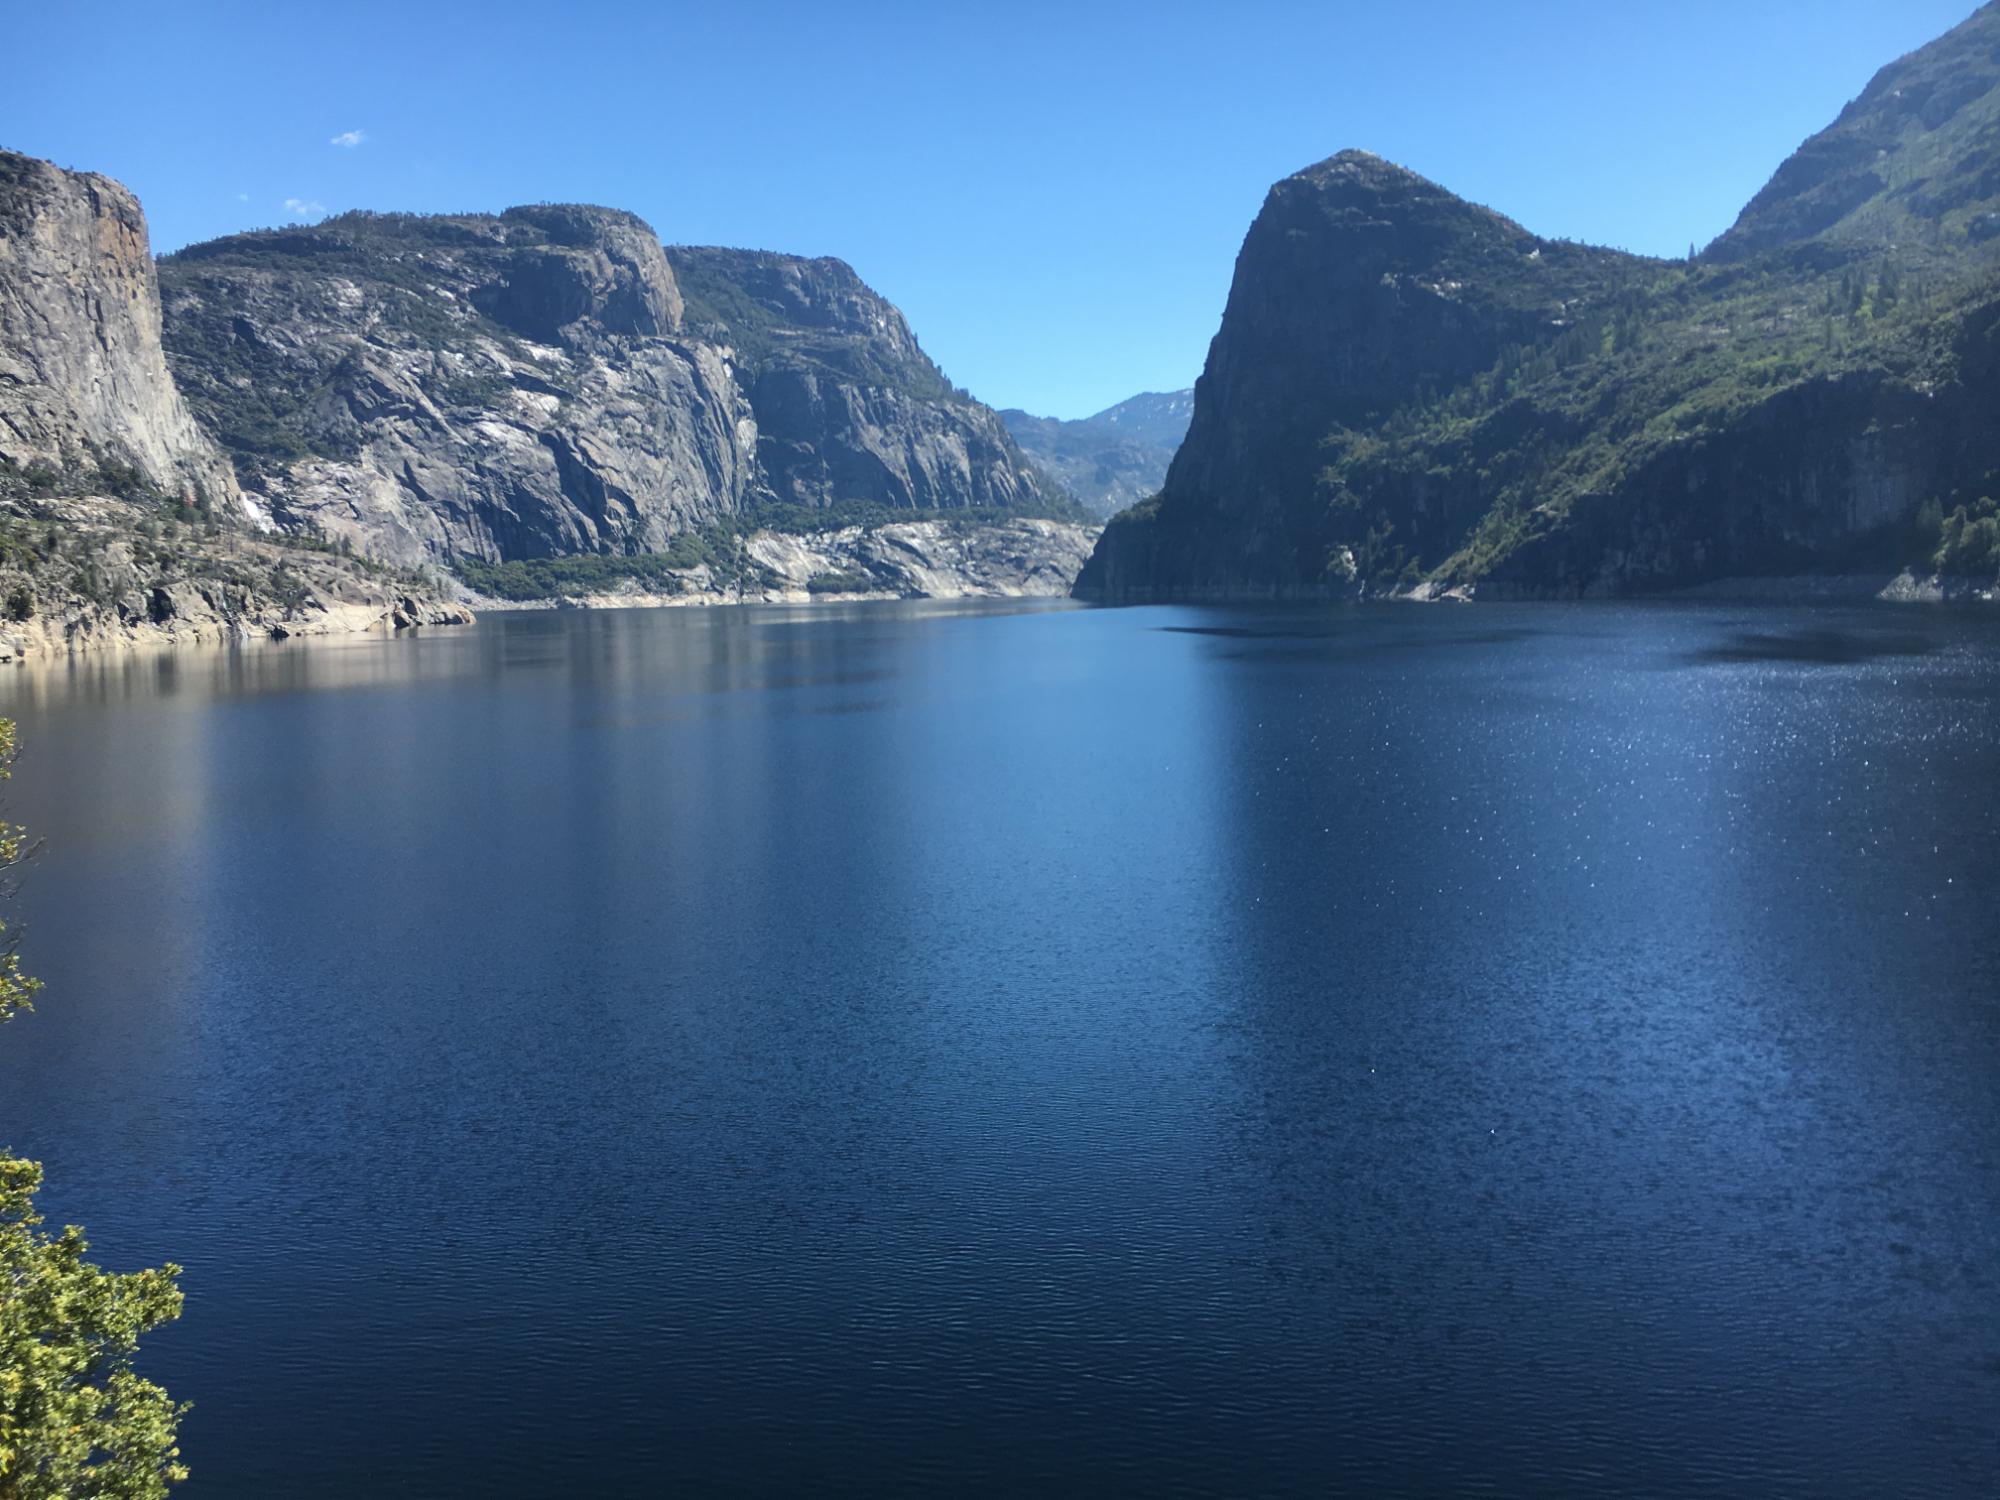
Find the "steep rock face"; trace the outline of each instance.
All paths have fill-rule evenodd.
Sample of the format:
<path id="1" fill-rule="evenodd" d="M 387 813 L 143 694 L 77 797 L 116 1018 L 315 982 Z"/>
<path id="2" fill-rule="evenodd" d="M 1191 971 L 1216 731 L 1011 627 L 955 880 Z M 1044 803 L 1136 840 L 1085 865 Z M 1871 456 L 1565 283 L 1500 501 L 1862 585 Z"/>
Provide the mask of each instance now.
<path id="1" fill-rule="evenodd" d="M 639 336 L 670 335 L 679 329 L 683 302 L 662 248 L 648 227 L 633 216 L 581 205 L 543 205 L 509 210 L 502 221 L 532 227 L 547 236 L 547 246 L 526 248 L 515 256 L 499 286 L 481 289 L 497 322 L 547 344 L 579 336 L 579 325 L 591 325 L 607 334 Z"/>
<path id="2" fill-rule="evenodd" d="M 33 158 L 0 151 L 0 458 L 18 468 L 89 469 L 105 463 L 135 467 L 154 486 L 173 496 L 227 507 L 237 493 L 228 463 L 190 417 L 169 375 L 161 344 L 161 309 L 144 216 L 135 197 L 121 185 L 95 174 L 70 173 Z"/>
<path id="3" fill-rule="evenodd" d="M 754 432 L 749 408 L 719 350 L 679 337 L 683 299 L 655 235 L 631 214 L 563 204 L 449 218 L 350 214 L 313 228 L 249 234 L 190 248 L 162 262 L 169 355 L 197 410 L 216 429 L 282 526 L 306 528 L 400 563 L 653 550 L 681 531 L 739 508 L 755 482 Z"/>
<path id="4" fill-rule="evenodd" d="M 763 481 L 775 502 L 817 509 L 860 501 L 897 509 L 1032 508 L 1049 500 L 996 413 L 954 389 L 919 346 L 902 314 L 840 261 L 709 247 L 673 247 L 668 254 L 688 295 L 690 331 L 728 349 L 755 415 Z"/>
<path id="5" fill-rule="evenodd" d="M 1061 484 L 1088 513 L 1102 518 L 1157 493 L 1186 432 L 1193 408 L 1192 389 L 1165 393 L 1142 393 L 1086 418 L 1068 421 L 1035 416 L 1018 409 L 1003 410 L 1000 415 L 1018 444 L 1040 469 Z"/>
<path id="6" fill-rule="evenodd" d="M 2000 492 L 2000 375 L 1991 332 L 2000 300 L 2000 231 L 1983 232 L 1997 190 L 1994 120 L 2000 117 L 2000 10 L 1990 5 L 1942 40 L 1885 71 L 1835 126 L 1789 161 L 1728 236 L 1695 262 L 1653 261 L 1544 240 L 1375 159 L 1346 154 L 1278 185 L 1246 240 L 1188 433 L 1159 498 L 1112 519 L 1076 591 L 1101 599 L 1353 596 L 1357 593 L 1613 594 L 1682 587 L 1736 575 L 1951 573 L 1991 581 L 2000 566 L 1990 503 Z"/>
<path id="7" fill-rule="evenodd" d="M 1620 296 L 1649 263 L 1618 252 L 1540 239 L 1512 222 L 1368 152 L 1346 151 L 1273 187 L 1242 246 L 1222 323 L 1195 391 L 1192 420 L 1155 506 L 1108 528 L 1078 590 L 1102 597 L 1222 597 L 1346 592 L 1324 524 L 1321 480 L 1330 434 L 1367 429 L 1401 406 L 1446 392 L 1494 365 L 1505 350 L 1557 336 L 1568 323 Z"/>
<path id="8" fill-rule="evenodd" d="M 1228 504 L 1257 508 L 1312 484 L 1320 440 L 1333 425 L 1362 426 L 1426 389 L 1445 389 L 1492 365 L 1505 345 L 1533 341 L 1572 313 L 1580 300 L 1612 289 L 1636 257 L 1539 239 L 1511 221 L 1456 197 L 1432 182 L 1369 153 L 1350 150 L 1275 185 L 1243 245 L 1223 320 L 1197 391 L 1190 429 L 1166 483 L 1169 495 L 1203 494 Z"/>
<path id="9" fill-rule="evenodd" d="M 952 389 L 921 351 L 902 316 L 840 262 L 720 250 L 664 250 L 650 228 L 629 213 L 578 205 L 541 205 L 490 216 L 345 215 L 312 228 L 248 234 L 189 248 L 162 262 L 169 353 L 198 413 L 217 431 L 280 526 L 348 540 L 371 555 L 407 564 L 657 552 L 678 535 L 758 507 L 864 504 L 917 511 L 980 507 L 1016 510 L 1041 504 L 1038 482 L 992 412 Z"/>

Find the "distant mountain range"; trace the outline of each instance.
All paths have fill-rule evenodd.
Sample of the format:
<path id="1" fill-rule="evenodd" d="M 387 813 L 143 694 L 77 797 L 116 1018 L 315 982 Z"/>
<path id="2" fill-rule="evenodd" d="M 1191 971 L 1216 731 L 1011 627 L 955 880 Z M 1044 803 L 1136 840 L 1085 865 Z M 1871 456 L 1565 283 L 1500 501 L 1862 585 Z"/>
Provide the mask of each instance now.
<path id="1" fill-rule="evenodd" d="M 1019 409 L 1002 410 L 1001 417 L 1020 448 L 1092 515 L 1103 517 L 1156 493 L 1186 432 L 1193 408 L 1192 390 L 1137 395 L 1084 419 L 1066 420 L 1034 416 Z"/>
<path id="2" fill-rule="evenodd" d="M 1747 577 L 1854 574 L 1928 592 L 1993 588 L 2000 566 L 2000 5 L 1989 4 L 1943 38 L 1883 69 L 1834 124 L 1787 160 L 1727 233 L 1691 262 L 1658 260 L 1541 237 L 1378 156 L 1347 151 L 1276 184 L 1246 236 L 1187 434 L 1157 497 L 1126 510 L 1108 526 L 1076 592 L 1109 600 L 1477 594 L 1481 597 L 1631 594 Z"/>

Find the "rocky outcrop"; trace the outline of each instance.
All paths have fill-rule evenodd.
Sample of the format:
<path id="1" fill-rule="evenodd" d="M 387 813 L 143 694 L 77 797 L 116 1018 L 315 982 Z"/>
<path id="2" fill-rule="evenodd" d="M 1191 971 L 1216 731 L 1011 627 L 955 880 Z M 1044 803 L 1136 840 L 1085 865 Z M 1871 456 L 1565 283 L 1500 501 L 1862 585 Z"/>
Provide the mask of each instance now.
<path id="1" fill-rule="evenodd" d="M 764 575 L 763 596 L 788 599 L 825 592 L 910 598 L 1065 597 L 1095 542 L 1097 528 L 1048 520 L 1020 519 L 971 527 L 931 521 L 803 534 L 760 532 L 748 540 L 748 552 Z M 828 587 L 842 582 L 863 587 Z"/>
<path id="2" fill-rule="evenodd" d="M 180 522 L 156 503 L 101 496 L 25 497 L 17 493 L 0 497 L 0 660 L 117 646 L 221 643 L 468 623 L 473 615 L 463 604 L 444 598 L 429 581 L 352 557 L 198 520 Z"/>
<path id="3" fill-rule="evenodd" d="M 992 412 L 952 389 L 920 350 L 901 315 L 840 262 L 717 250 L 663 250 L 652 229 L 630 214 L 580 205 L 544 205 L 490 216 L 344 215 L 315 227 L 243 235 L 193 247 L 162 262 L 169 356 L 197 411 L 223 439 L 278 526 L 349 541 L 358 551 L 406 564 L 659 552 L 677 535 L 755 508 L 871 505 L 920 513 L 961 508 L 1034 509 L 1039 483 Z"/>
<path id="4" fill-rule="evenodd" d="M 160 304 L 144 215 L 135 197 L 119 184 L 96 174 L 68 172 L 31 158 L 0 150 L 0 460 L 18 470 L 104 472 L 128 488 L 150 486 L 172 497 L 228 510 L 235 504 L 236 488 L 229 465 L 212 441 L 197 428 L 169 376 L 162 349 Z"/>
<path id="5" fill-rule="evenodd" d="M 997 414 L 954 388 L 922 351 L 901 312 L 864 283 L 843 261 L 709 247 L 673 247 L 668 253 L 689 297 L 689 331 L 721 346 L 737 370 L 755 421 L 762 490 L 774 503 L 818 509 L 858 503 L 901 510 L 1033 509 L 1050 501 Z"/>
<path id="6" fill-rule="evenodd" d="M 1172 459 L 1186 433 L 1193 406 L 1192 389 L 1173 392 L 1140 394 L 1086 418 L 1071 420 L 1037 417 L 1018 409 L 1003 410 L 1000 415 L 1019 446 L 1041 470 L 1062 486 L 1089 515 L 1105 517 L 1158 492 Z"/>
<path id="7" fill-rule="evenodd" d="M 493 604 L 509 607 L 614 607 L 807 602 L 824 599 L 1064 597 L 1096 540 L 1096 527 L 1035 518 L 969 520 L 959 516 L 936 520 L 784 531 L 762 529 L 734 537 L 722 554 L 674 565 L 661 558 L 641 576 L 619 576 L 613 569 L 577 568 L 573 562 L 514 563 L 485 577 Z"/>
<path id="8" fill-rule="evenodd" d="M 581 205 L 542 205 L 515 209 L 502 216 L 503 225 L 535 231 L 546 237 L 542 245 L 526 244 L 509 260 L 501 280 L 479 287 L 475 296 L 500 325 L 552 345 L 575 339 L 593 329 L 617 336 L 669 336 L 680 329 L 683 302 L 662 248 L 647 226 L 634 216 Z"/>
<path id="9" fill-rule="evenodd" d="M 169 354 L 194 406 L 228 446 L 279 527 L 347 541 L 358 551 L 398 564 L 653 550 L 678 533 L 740 508 L 756 482 L 754 420 L 722 352 L 680 337 L 682 295 L 655 235 L 635 216 L 594 208 L 544 205 L 493 216 L 345 216 L 315 228 L 244 235 L 188 249 L 162 262 Z"/>

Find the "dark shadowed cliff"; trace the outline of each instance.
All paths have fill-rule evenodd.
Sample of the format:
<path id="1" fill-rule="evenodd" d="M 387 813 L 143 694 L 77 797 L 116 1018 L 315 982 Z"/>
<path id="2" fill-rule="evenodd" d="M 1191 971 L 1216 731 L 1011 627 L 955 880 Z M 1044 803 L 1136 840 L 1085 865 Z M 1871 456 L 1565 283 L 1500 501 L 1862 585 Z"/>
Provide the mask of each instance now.
<path id="1" fill-rule="evenodd" d="M 1990 5 L 1944 39 L 1886 70 L 1832 130 L 1803 147 L 1712 252 L 1689 264 L 1546 240 L 1380 158 L 1349 151 L 1276 185 L 1246 237 L 1185 440 L 1159 496 L 1113 519 L 1077 589 L 1103 599 L 1349 596 L 1360 592 L 1635 593 L 1746 573 L 1963 571 L 1991 582 L 2000 560 L 1982 551 L 2000 464 L 1994 325 L 2000 314 L 2000 238 L 1992 232 L 2000 178 L 2000 11 Z"/>

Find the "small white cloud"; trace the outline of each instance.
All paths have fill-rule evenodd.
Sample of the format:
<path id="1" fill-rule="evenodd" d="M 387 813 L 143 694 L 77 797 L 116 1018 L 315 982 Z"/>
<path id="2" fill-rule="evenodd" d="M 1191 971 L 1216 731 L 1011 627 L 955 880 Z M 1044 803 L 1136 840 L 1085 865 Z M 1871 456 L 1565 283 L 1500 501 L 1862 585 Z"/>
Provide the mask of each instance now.
<path id="1" fill-rule="evenodd" d="M 366 131 L 359 129 L 351 129 L 337 134 L 331 138 L 329 143 L 334 146 L 344 148 L 356 148 L 366 140 Z"/>
<path id="2" fill-rule="evenodd" d="M 289 216 L 301 220 L 316 219 L 324 216 L 327 211 L 323 204 L 315 200 L 288 197 L 284 201 L 284 208 Z"/>
<path id="3" fill-rule="evenodd" d="M 246 192 L 239 192 L 235 195 L 238 202 L 246 202 L 250 201 L 250 195 Z"/>

